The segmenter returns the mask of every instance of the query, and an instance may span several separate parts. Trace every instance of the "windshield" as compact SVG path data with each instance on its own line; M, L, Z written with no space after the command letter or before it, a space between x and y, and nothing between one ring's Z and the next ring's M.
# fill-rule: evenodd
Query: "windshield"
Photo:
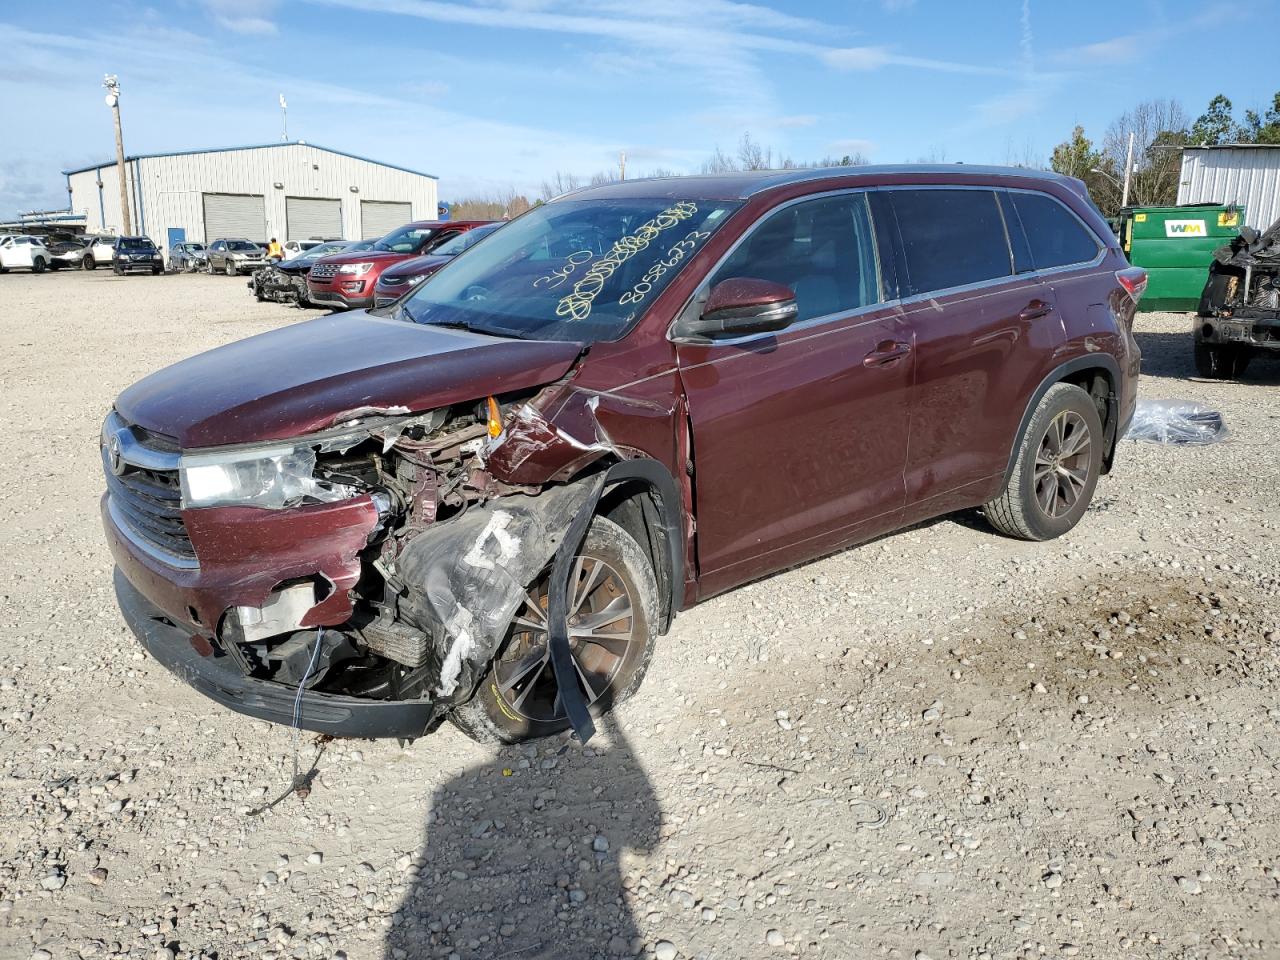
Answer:
M409 319L419 323L457 325L508 336L588 342L615 339L623 335L645 308L740 205L739 201L632 198L625 199L561 201L539 206L504 227L466 257L455 259L427 280L403 304Z
M446 256L450 257L455 256L474 245L478 241L496 230L501 224L493 225L475 228L458 235L441 244L432 251L432 255Z
M146 238L121 238L119 244L122 249L147 251L155 249L154 246L150 240Z
M243 252L256 251L258 248L253 244L247 241L241 240L229 240L226 245L228 250Z
M399 253L417 253L426 240L437 232L435 228L417 227L410 225L401 228L373 242L372 249Z

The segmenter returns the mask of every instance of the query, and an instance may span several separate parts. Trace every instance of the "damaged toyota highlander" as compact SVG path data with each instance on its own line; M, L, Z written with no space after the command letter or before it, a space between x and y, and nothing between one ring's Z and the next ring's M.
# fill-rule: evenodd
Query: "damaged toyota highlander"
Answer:
M535 208L466 251L388 308L327 316L217 348L153 374L121 393L102 430L104 524L116 564L115 587L125 619L154 658L199 691L238 712L337 736L416 738L447 718L477 740L513 742L569 728L588 738L593 718L634 693L676 612L721 592L932 516L980 505L998 531L1036 541L1063 535L1080 520L1133 412L1140 357L1130 327L1146 274L1130 266L1078 180L1017 169L904 165L626 181L579 191Z

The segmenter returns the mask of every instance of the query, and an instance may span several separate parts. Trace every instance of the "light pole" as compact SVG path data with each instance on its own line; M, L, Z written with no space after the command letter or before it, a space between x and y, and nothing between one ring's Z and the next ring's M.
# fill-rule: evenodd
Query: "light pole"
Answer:
M132 235L131 217L128 201L128 192L126 182L126 172L119 104L120 85L116 75L106 75L102 84L108 91L105 101L113 113L120 198L122 215L123 235ZM103 230L107 227L103 223Z
M1090 170L1089 172L1103 176L1116 186L1119 190L1122 186L1121 183L1103 169L1096 167Z

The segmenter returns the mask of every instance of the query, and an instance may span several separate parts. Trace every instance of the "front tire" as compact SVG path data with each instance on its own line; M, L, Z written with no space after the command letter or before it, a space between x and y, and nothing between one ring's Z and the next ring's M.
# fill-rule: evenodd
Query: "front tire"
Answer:
M215 274L215 269L211 259L206 262L206 270L207 274L211 276Z
M1194 359L1197 372L1202 378L1220 380L1231 380L1243 375L1248 366L1251 357L1247 348L1232 344L1213 344L1196 342L1194 346Z
M232 261L228 259L229 260L224 261L224 271L226 276L233 277L237 275L237 271Z
M44 272L46 268L46 262L43 257L33 257L31 271L34 273L39 274Z
M1078 386L1057 382L1046 393L1031 418L1003 493L986 504L983 512L993 527L1009 536L1027 540L1042 541L1062 536L1078 523L1090 502L1101 471L1103 451L1103 428L1096 405L1090 395Z
M82 268L86 270L92 270L96 269L97 265L96 261L92 254L86 254L81 261Z
M623 529L605 517L595 517L570 575L570 645L579 677L579 686L593 716L599 717L634 694L643 680L657 642L658 590L653 568L639 544ZM504 644L472 699L451 711L450 720L470 738L481 743L515 743L553 735L569 728L548 654L545 613L549 567L528 591L528 599L516 616Z

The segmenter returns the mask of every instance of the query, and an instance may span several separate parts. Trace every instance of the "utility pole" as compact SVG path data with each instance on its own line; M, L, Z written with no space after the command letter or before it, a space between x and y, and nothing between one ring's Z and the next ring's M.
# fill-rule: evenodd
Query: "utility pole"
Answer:
M287 114L287 103L284 93L279 93L279 102L282 113L282 142L288 142Z
M123 144L119 103L120 87L118 79L115 75L106 75L102 85L109 91L104 100L113 113L122 223L122 233L127 236L132 234L131 216L128 200L128 192L126 180L127 174ZM103 230L107 225L103 224Z
M625 181L626 175L626 157L625 152L621 152L619 160L620 170L620 179Z
M1129 135L1126 160L1125 174L1123 182L1121 208L1127 207L1130 190L1131 177L1133 168L1133 155L1135 138L1135 134L1132 130Z

